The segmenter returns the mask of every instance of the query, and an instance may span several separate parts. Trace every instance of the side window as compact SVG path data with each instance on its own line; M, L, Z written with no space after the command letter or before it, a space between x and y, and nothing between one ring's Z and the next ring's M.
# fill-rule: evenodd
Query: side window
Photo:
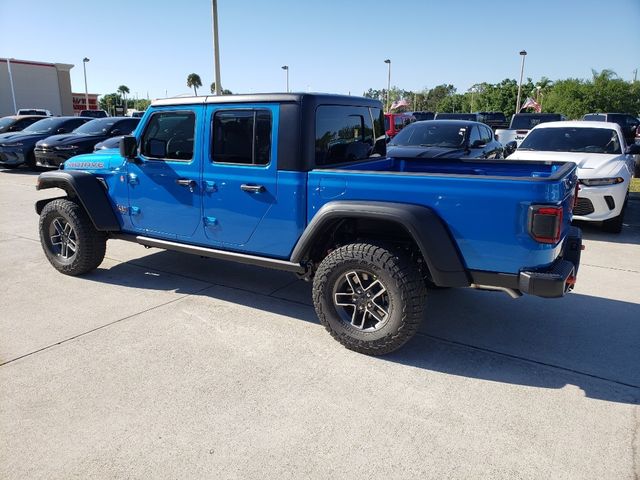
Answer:
M351 162L357 160L369 158L374 153L374 131L369 109L365 107L331 106L326 105L317 107L316 116L315 160L317 166Z
M491 129L485 126L480 126L481 132L481 138L484 144L489 144L493 139L493 133Z
M395 116L394 119L394 125L396 130L401 130L403 127L404 126L402 117L398 116Z
M474 125L471 129L469 136L469 145L474 145L472 144L476 141L481 140L481 137L477 126Z
M270 163L271 155L271 141L272 121L271 112L267 110L224 110L215 112L213 122L213 133L211 150L212 154L212 161L216 163L224 163L254 165L266 165Z
M170 160L191 160L193 156L193 139L196 121L195 113L188 111L179 111L175 112L157 112L152 115L142 137L140 144L140 151L145 157Z
M149 120L141 141L141 152L144 156L156 159L179 160L191 160L193 156L194 135L195 127L195 114L191 111L166 111L154 113Z

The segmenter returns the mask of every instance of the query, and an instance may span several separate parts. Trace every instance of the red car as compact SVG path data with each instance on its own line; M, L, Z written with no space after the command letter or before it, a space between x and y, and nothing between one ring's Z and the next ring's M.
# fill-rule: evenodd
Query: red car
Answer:
M407 125L415 121L415 117L413 115L405 113L385 113L385 130L388 137L391 138L395 136L399 131Z

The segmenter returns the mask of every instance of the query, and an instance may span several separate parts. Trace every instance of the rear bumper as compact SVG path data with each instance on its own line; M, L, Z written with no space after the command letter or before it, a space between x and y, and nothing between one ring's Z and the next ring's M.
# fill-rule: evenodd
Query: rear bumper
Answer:
M572 226L565 240L562 252L558 259L548 268L529 271L526 270L519 273L518 278L518 289L523 293L548 298L553 298L562 297L572 289L575 283L580 262L580 258L582 247L582 238L581 229Z
M570 227L569 231L564 240L560 255L551 265L543 268L525 269L516 274L509 274L479 271L470 271L474 288L508 291L513 297L520 293L549 298L561 297L573 289L579 268L582 245L582 234L580 229L576 227Z

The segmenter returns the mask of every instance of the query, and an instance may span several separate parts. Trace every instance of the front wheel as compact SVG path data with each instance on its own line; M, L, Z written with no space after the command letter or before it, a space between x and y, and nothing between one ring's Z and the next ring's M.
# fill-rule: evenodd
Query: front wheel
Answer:
M106 249L106 235L96 230L94 226L84 209L78 204L67 199L60 199L49 202L43 209L40 216L39 227L40 240L45 254L52 266L62 273L73 276L83 274L93 270L98 267L104 258Z
M422 318L426 294L425 284L419 271L408 255L383 245L359 243L343 246L333 251L322 261L314 278L313 289L313 301L319 319L332 336L347 348L367 355L380 355L392 352L406 343L418 330Z
M627 204L626 199L623 207L619 215L610 219L604 220L602 223L602 228L605 232L614 233L621 233L623 226L624 217Z

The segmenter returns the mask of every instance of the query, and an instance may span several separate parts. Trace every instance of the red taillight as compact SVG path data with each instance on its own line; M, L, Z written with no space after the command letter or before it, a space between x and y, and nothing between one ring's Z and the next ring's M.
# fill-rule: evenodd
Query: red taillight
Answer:
M552 244L556 243L560 240L563 215L563 211L562 206L534 206L529 207L529 233L537 242Z
M576 180L576 184L574 192L574 198L573 205L572 209L577 207L578 203L579 184L578 180L577 182Z

